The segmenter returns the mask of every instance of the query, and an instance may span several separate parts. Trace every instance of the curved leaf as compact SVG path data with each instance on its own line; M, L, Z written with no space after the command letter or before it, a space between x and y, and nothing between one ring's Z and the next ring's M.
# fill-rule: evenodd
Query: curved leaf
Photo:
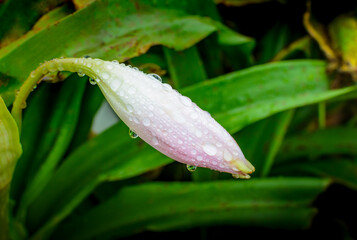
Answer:
M310 205L317 195L326 188L328 181L322 179L296 178L271 179L244 181L223 181L200 183L170 183L166 182L150 183L126 187L119 191L117 195L84 215L73 219L62 226L52 235L57 239L92 239L96 237L105 238L109 236L125 236L145 230L158 231L164 231L198 226L217 225L261 226L275 228L299 229L308 227L315 212Z
M316 131L311 133L307 133L291 137L286 139L282 145L278 157L280 161L284 161L284 159L288 159L301 157L306 156L314 156L332 154L342 154L357 155L357 140L356 142L357 128L338 127L340 128L332 128Z
M5 104L2 98L0 96L0 230L0 239L9 239L8 224L8 216L9 212L8 208L9 200L9 194L10 184L16 163L22 152L22 150L19 138L19 132L15 121L12 117Z

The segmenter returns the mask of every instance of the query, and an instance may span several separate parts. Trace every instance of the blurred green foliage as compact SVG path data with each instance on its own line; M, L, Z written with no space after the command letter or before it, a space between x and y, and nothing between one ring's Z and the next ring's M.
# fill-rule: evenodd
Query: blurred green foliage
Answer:
M350 0L341 0L338 4L327 1L261 0L132 0L63 1L57 0L0 1L0 93L2 100L0 122L13 122L6 108L11 106L17 91L26 78L41 62L59 57L83 57L87 55L104 59L124 61L145 71L159 73L163 79L207 111L234 136L246 156L256 168L251 180L235 180L228 174L199 168L193 174L184 167L158 152L139 139L130 139L127 128L121 121L98 135L91 132L92 121L104 99L97 87L89 85L87 77L61 75L66 81L54 84L41 83L29 97L24 114L20 140L23 152L16 165L11 184L0 188L0 239L7 239L6 233L10 233L13 239L139 239L150 237L162 239L190 238L213 239L224 236L255 238L262 235L279 239L312 238L355 238L357 187L356 71L357 67L357 2ZM20 148L14 125L1 124L0 142L9 142L7 131L14 134L10 146ZM7 151L12 149L2 144L0 161L8 161ZM12 171L1 165L0 171L11 179Z

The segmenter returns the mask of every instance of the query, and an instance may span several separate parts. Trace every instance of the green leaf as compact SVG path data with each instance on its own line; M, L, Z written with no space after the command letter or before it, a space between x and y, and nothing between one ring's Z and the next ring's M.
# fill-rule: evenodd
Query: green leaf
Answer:
M342 154L357 155L357 143L356 139L357 129L355 128L339 127L337 128L331 128L317 131L310 133L306 133L290 137L286 139L282 145L281 150L278 155L279 161L285 161L288 159L301 157L308 156L315 156L331 154Z
M96 237L105 238L109 236L123 237L146 230L157 231L163 231L201 226L216 225L261 226L272 228L300 229L308 227L316 211L311 205L317 195L327 187L328 181L322 179L296 178L280 178L274 179L243 181L224 181L201 183L170 183L166 182L150 183L126 187L120 190L118 194L108 201L95 208L89 212L71 220L58 229L53 235L56 239L92 239Z
M16 124L10 113L7 108L2 98L0 96L0 230L0 239L9 239L8 224L8 214L9 194L10 184L16 163L22 152L22 150L19 138L19 132Z
M259 63L263 63L267 62L272 59L275 55L291 42L293 34L293 28L287 24L285 23L277 23L270 29L267 32L263 37L258 46L260 49ZM278 38L275 36L279 36Z
M15 42L6 48L0 50L0 68L8 76L17 79L20 83L42 62L59 56L74 57L81 57L85 55L107 59L115 59L123 61L144 53L153 45L163 45L181 51L192 46L217 30L223 44L233 43L235 46L252 43L252 39L234 32L220 23L207 18L189 15L193 12L197 14L200 5L195 2L190 1L142 0L137 2L108 0L97 1L85 8L59 21L24 40L19 44ZM7 88L0 86L0 94L8 96L6 100L9 105L13 100L14 92L8 93ZM13 81L8 85L14 89L18 88L20 84Z
M177 52L168 48L163 48L168 65L169 70L172 81L173 80L175 88L180 88L189 86L197 83L202 82L207 78L202 61L199 54L196 46L187 49L179 52Z
M29 177L29 172L34 161L35 155L39 150L33 146L39 146L45 132L43 129L46 124L49 113L52 112L50 108L53 103L54 99L50 100L58 95L56 95L51 87L57 87L49 84L41 84L32 95L31 94L27 102L27 107L24 112L23 123L21 134L21 142L23 150L23 153L19 159L15 169L14 176L11 187L11 196L14 200L18 201L25 188L25 186Z
M49 1L35 0L29 0L25 1L19 0L7 0L4 4L0 9L0 35L1 45L7 44L13 40L19 38L23 34L29 30L40 16L50 9L52 9L61 4L65 2L64 0L53 0Z
M71 142L78 119L82 99L85 87L87 83L86 79L80 79L80 77L75 74L68 78L61 90L62 94L57 102L53 116L49 124L49 132L43 138L43 142L38 146L43 151L40 155L35 157L37 161L33 162L31 167L32 173L27 181L29 182L26 189L23 194L20 204L18 214L20 219L24 218L26 208L33 199L37 197L52 176L58 164L65 154L70 143Z
M352 160L344 159L324 159L326 160L312 161L306 161L298 163L290 163L285 165L279 166L274 169L273 173L280 175L304 175L308 174L325 178L329 178L333 181L340 184L347 186L357 191L357 162Z
M246 126L259 120L285 110L315 103L356 91L356 86L334 90L329 90L329 78L325 72L325 63L320 61L310 60L293 60L283 62L271 63L253 67L243 70L220 76L205 83L195 85L182 90L183 94L189 96L197 105L211 113L219 123L221 123L229 132L234 133Z
M94 117L104 100L104 97L99 88L94 86L87 86L83 97L82 104L80 110L78 124L76 128L75 133L71 142L69 152L71 152L74 150L88 139L90 135L90 132Z
M276 154L279 149L287 129L286 129L290 122L294 110L290 110L285 112L279 113L255 123L248 126L243 129L235 136L240 147L244 150L244 154L246 158L250 160L256 169L252 176L253 178L257 176L266 176L274 162Z
M173 161L147 145L140 143L135 144L136 140L131 139L128 135L128 128L122 123L114 126L95 138L80 147L66 159L64 164L58 170L42 192L30 206L28 214L28 221L30 229L36 229L46 221L48 226L52 227L71 212L73 208L79 204L100 182L110 180L118 180L128 178L169 163ZM73 172L77 174L68 174Z
M126 1L102 0L94 3L70 16L43 30L21 42L21 46L5 48L0 51L0 69L9 76L22 81L28 76L31 71L37 67L39 63L56 57L65 56L81 57L87 55L109 59L117 59L121 61L134 57L146 52L151 46L161 44L178 50L182 50L195 44L216 30L215 26L213 26L204 19L197 16L190 16L184 11L186 6L173 10L171 6L167 6L165 1L160 1L156 4L149 0L143 0L135 3ZM0 87L0 94L6 92L8 88ZM16 84L16 82L9 83Z
M339 71L350 73L353 77L354 80L357 80L356 69L357 71L357 60L356 56L357 52L357 43L356 45L357 37L357 18L354 16L345 15L341 15L336 18L329 24L328 29L332 47L336 51L336 55L340 57L341 65Z
M9 112L2 98L0 96L0 190L3 189L10 183L16 163L18 159L22 153L22 149L19 138L19 132L16 124L13 118Z
M313 55L316 54L313 47L312 46L312 40L309 36L305 36L296 40L280 51L270 60L273 61L278 61L284 59L286 60L300 57L301 58L312 58Z

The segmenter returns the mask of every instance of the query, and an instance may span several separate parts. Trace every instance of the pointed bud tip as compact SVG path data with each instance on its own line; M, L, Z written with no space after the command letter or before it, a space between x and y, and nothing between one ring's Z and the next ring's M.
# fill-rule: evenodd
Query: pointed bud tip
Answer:
M245 159L246 160L237 159L237 160L232 162L233 166L237 168L241 173L246 174L250 174L254 172L255 170L254 166L247 160Z

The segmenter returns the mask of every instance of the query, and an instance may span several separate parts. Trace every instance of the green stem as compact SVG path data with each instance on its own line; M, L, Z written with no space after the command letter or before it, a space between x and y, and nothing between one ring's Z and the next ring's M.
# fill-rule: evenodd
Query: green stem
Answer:
M99 78L92 68L91 69L92 65L96 65L101 64L101 60L99 60L88 58L67 58L65 59L54 59L50 61L46 62L41 65L35 70L29 76L21 87L15 99L11 113L17 124L19 131L21 130L22 116L22 110L26 105L26 101L29 95L35 86L42 81L42 78L47 74L52 72L65 71L82 73L94 79Z

